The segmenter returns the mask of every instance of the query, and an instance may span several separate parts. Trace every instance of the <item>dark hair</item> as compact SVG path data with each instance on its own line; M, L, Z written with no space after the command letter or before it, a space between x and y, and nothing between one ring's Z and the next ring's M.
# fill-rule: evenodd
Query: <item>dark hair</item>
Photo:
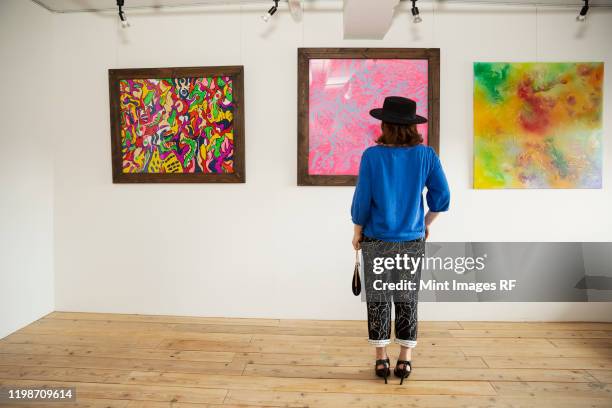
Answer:
M398 125L385 122L382 122L382 134L376 141L377 144L394 145L403 145L414 146L424 142L416 127L416 124L408 125Z

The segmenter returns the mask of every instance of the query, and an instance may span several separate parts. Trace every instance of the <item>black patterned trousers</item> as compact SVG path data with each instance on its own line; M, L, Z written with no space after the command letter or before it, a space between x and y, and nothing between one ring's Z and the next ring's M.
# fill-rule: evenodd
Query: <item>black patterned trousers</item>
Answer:
M418 291L420 280L422 264L418 263L418 258L423 258L425 245L423 238L412 241L396 242L382 241L365 236L361 244L363 256L368 325L368 343L381 348L391 343L392 304L395 308L395 342L406 347L416 347L417 342L418 312ZM380 287L382 282L411 284L412 289L378 290L373 290L372 287ZM398 256L400 261L411 259L416 260L411 262L399 262L400 268L381 265L380 259L391 258L395 260Z

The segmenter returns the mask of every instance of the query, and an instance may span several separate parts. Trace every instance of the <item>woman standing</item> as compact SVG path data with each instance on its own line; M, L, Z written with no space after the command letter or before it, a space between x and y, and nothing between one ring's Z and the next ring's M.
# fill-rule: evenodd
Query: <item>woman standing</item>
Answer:
M364 259L406 254L415 258L423 255L425 239L429 236L429 227L439 213L448 209L450 197L447 181L438 157L432 148L422 145L423 140L416 128L416 124L428 122L426 118L416 115L416 102L402 97L386 97L382 109L373 109L370 114L381 121L382 134L373 146L365 150L362 156L357 184L354 194L351 211L354 228L353 245L356 251L362 248ZM408 275L402 277L417 283L417 290L394 292L392 299L383 294L377 298L370 295L367 300L369 343L376 347L375 373L386 381L390 371L390 365L386 347L390 343L391 329L391 299L395 306L395 341L402 347L393 373L403 381L411 372L411 349L417 345L417 326L418 283L420 279L420 265ZM427 186L426 202L429 210L425 216L422 193ZM368 276L373 274L366 268L366 293L368 289Z

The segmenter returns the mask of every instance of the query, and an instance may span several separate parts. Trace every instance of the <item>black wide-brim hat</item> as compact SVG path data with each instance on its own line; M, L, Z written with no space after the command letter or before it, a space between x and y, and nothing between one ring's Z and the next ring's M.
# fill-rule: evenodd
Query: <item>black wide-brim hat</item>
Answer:
M377 108L370 111L371 116L384 122L401 125L408 125L426 123L427 119L424 117L416 114L416 101L407 98L396 96L385 97L383 108Z

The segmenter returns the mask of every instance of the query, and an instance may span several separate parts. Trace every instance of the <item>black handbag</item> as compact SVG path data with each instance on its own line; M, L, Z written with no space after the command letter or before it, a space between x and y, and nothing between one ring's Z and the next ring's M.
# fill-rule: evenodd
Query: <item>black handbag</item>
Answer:
M352 291L355 296L359 296L361 292L361 285L360 272L359 270L360 268L359 251L356 251L356 257L354 271L352 279Z

